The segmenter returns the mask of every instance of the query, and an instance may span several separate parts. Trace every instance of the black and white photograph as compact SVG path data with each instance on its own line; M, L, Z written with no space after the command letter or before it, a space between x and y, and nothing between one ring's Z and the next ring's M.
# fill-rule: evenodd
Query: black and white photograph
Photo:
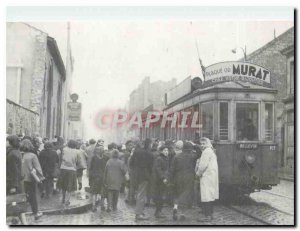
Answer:
M273 7L133 6L100 6L96 7L64 6L8 6L6 11L5 33L6 95L6 163L6 222L8 226L233 226L295 226L296 194L295 172L296 167L295 148L295 67L296 13L293 7Z

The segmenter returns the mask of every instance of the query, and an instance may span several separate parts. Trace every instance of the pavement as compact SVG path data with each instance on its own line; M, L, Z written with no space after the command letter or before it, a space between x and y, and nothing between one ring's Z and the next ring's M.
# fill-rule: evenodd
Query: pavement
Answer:
M54 195L52 195L48 198L41 198L41 196L39 190L38 191L37 200L38 198L38 207L39 211L43 212L43 214L62 214L81 213L90 209L92 204L91 196L90 193L85 191L85 188L88 187L88 178L86 174L86 171L84 171L82 182L82 188L80 191L78 190L72 193L70 200L70 205L66 207L62 203L62 194L63 193L59 192ZM30 206L28 202L27 210L26 214L31 214L32 212Z

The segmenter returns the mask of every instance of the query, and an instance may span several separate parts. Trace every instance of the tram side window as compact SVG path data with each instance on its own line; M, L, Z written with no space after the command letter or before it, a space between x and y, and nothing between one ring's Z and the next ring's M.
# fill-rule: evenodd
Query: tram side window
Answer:
M273 104L265 104L265 139L268 141L272 141L273 139Z
M213 104L211 103L205 103L201 104L201 120L202 128L200 129L202 136L203 137L210 138L208 139L213 140Z
M237 139L240 140L249 141L253 141L258 140L258 104L254 103L237 103L236 106L236 111L237 131Z
M219 132L220 140L228 140L228 103L226 102L221 102L220 105L220 109L219 120L220 118Z

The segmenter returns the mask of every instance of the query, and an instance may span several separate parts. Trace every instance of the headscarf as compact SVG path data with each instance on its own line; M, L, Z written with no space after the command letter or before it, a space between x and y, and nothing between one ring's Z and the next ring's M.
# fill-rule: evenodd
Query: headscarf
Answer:
M158 151L161 146L165 146L165 142L163 141L159 141L157 149L158 149Z
M184 144L182 140L178 140L175 144L175 151L180 151L184 148L183 147Z
M86 149L87 149L85 144L83 144L85 143L81 144L80 149L84 151L86 151Z
M205 146L205 148L209 148L213 149L213 147L210 140L208 138L204 137L203 136L200 140L200 142L203 141L201 142L205 142L204 148Z

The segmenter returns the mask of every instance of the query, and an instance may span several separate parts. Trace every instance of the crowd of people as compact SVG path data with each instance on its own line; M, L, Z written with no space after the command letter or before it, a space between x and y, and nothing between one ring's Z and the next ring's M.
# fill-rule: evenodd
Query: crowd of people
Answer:
M163 141L147 139L143 141L135 141L129 140L123 145L118 145L114 143L108 144L106 150L104 140L90 139L88 143L77 140L69 140L66 145L60 136L50 141L46 138L42 139L37 137L20 137L13 135L7 137L7 194L14 194L25 192L34 214L37 220L42 214L38 211L37 190L41 192L41 197L49 198L53 194L60 192L62 196L62 203L65 207L70 205L70 197L73 192L82 188L82 182L83 170L86 169L89 182L89 191L92 196L92 210L96 212L99 204L101 211L111 212L118 209L119 193L125 194L125 202L135 207L135 220L145 220L149 218L144 211L144 207L153 203L155 207L154 217L158 219L165 217L162 211L165 203L173 207L173 220L184 219L185 210L201 204L204 215L199 221L209 221L213 219L213 202L219 198L218 166L215 152L209 139L203 138L193 142L189 141L173 141L169 140Z

